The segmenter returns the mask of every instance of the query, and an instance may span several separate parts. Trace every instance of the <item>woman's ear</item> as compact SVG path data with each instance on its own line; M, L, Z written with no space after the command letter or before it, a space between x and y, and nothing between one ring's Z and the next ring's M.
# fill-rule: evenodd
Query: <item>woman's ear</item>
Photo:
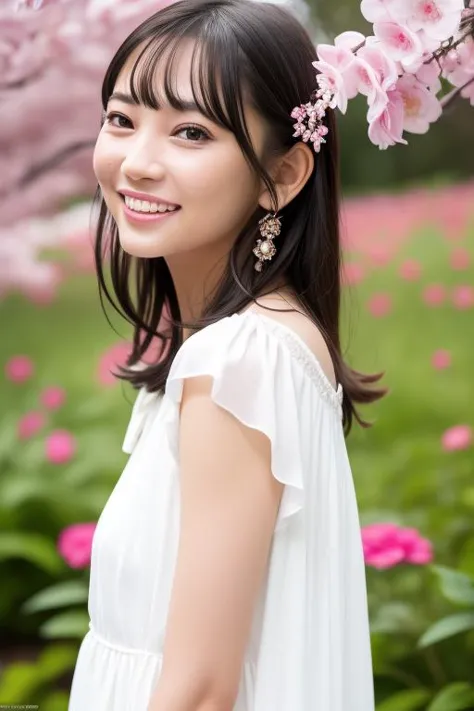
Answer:
M314 152L306 143L299 141L281 157L278 158L274 167L270 172L274 180L276 190L278 197L278 209L280 210L293 200L303 188L311 175L314 167ZM259 196L259 205L264 209L268 211L273 211L275 207L272 205L270 196L266 185Z

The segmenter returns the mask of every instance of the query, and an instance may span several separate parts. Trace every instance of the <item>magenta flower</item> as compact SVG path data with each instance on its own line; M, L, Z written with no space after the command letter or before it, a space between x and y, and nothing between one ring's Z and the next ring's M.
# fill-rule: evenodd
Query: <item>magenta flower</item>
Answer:
M442 304L446 296L446 292L445 287L439 284L433 284L426 287L423 292L423 299L426 304L430 306L438 306Z
M470 265L470 255L466 248L458 247L453 249L450 256L450 264L452 269L460 271L468 269Z
M127 342L118 342L104 352L100 359L97 373L97 377L101 385L106 386L111 386L116 384L117 380L112 373L112 371L117 371L117 366L120 365L124 366L127 358L131 351L132 345Z
M11 382L20 383L27 381L32 375L34 371L34 366L32 360L26 356L22 355L18 355L11 358L7 363L5 367L5 375Z
M452 298L453 304L457 309L462 310L474 307L474 288L469 285L462 285L454 288Z
M450 352L446 350L442 349L435 351L433 355L431 360L432 364L435 369L439 370L447 368L451 365L451 356Z
M76 449L76 443L72 434L65 430L55 430L46 438L46 457L48 461L54 464L61 464L66 463L71 460L75 453Z
M402 278L406 280L411 281L419 279L421 272L421 266L419 262L415 260L407 260L402 263L399 270L399 273Z
M473 436L471 427L467 425L461 424L452 427L448 429L443 433L441 443L444 451L455 451L467 449L472 443Z
M364 267L359 263L354 262L350 263L343 264L342 276L342 280L344 284L354 285L359 283L363 280L364 276Z
M386 569L402 563L425 565L431 562L433 558L433 552L431 542L421 536L415 528L404 528L391 523L377 523L362 528L362 538L364 557L366 565L380 569Z
M368 306L370 312L373 316L378 317L382 317L386 315L391 311L392 305L392 300L390 295L383 293L379 293L374 295L369 299Z
M40 396L40 400L44 407L45 407L49 410L55 410L61 407L65 403L66 394L64 389L56 386L52 386L44 389Z
M19 420L17 432L19 438L23 440L28 439L38 433L43 427L45 423L45 418L42 412L32 411L26 414Z
M84 568L90 565L93 536L96 528L96 523L80 523L71 525L62 530L58 538L57 547L61 556L71 568Z

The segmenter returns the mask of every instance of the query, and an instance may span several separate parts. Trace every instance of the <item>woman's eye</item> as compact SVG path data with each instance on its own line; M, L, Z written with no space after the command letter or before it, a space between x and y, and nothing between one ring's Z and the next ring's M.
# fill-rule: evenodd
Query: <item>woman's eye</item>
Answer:
M121 114L114 112L109 112L106 116L106 122L111 125L120 128L131 128L131 121L125 116Z
M184 139L186 140L198 143L210 138L209 134L205 131L197 126L189 125L177 131L175 135L178 135L182 133L187 133L188 137Z

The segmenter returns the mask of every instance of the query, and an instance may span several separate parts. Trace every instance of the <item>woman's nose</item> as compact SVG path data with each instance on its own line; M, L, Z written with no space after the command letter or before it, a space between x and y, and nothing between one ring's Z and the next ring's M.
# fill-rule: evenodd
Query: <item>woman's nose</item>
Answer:
M142 143L131 148L128 152L122 163L121 168L123 175L131 180L136 181L143 179L159 180L163 175L163 168L151 153L150 147Z

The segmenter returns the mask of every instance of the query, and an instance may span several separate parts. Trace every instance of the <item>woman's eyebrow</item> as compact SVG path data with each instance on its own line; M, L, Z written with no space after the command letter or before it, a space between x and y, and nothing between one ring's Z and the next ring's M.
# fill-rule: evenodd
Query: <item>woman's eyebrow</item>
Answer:
M177 98L177 110L184 111L196 111L200 113L201 111L199 107L194 100L185 99L181 99ZM116 100L120 101L126 104L135 106L138 105L134 99L130 94L118 91L114 91L109 98L109 101Z

